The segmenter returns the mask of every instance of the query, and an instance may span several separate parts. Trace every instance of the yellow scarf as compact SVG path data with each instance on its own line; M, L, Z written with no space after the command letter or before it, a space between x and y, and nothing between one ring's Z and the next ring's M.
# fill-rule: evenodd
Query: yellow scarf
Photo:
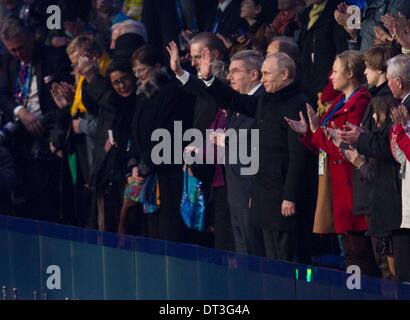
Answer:
M306 29L310 30L318 20L320 16L321 13L325 10L328 0L327 0L320 4L314 4L309 14L309 19L308 28Z
M85 80L83 76L80 76L78 80L75 92L74 100L72 105L71 108L71 116L76 116L77 112L82 113L86 113L87 111L82 101L82 88L84 81ZM99 74L105 77L106 71L111 61L110 57L106 54L104 52L100 60L99 67Z

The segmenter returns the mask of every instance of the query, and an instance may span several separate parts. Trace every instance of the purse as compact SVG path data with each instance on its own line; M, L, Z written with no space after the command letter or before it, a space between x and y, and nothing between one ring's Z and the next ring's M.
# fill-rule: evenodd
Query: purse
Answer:
M187 227L194 230L201 232L206 232L205 213L205 206L206 206L204 193L202 189L202 182L188 172L190 171L185 166L184 171L184 185L180 208L180 212L182 216L184 222Z

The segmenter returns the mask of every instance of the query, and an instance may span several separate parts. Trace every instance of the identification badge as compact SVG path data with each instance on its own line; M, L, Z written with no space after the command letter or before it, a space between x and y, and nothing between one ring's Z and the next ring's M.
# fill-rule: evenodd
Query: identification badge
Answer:
M318 171L319 176L323 176L324 174L325 167L325 163L327 156L327 155L324 151L320 150L319 155L319 173Z

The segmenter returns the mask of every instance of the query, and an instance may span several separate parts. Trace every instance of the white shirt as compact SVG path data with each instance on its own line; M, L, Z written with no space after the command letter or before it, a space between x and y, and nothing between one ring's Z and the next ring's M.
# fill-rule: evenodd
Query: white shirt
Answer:
M40 102L38 89L37 80L37 76L35 72L34 68L32 68L32 72L33 72L31 81L30 86L30 91L29 96L27 102L27 111L31 112L32 113L38 117L42 117L42 112L40 106ZM13 112L15 117L18 118L18 112L25 106L20 105L15 108Z
M180 81L182 85L184 85L189 81L190 73L184 70L184 73L180 76L176 75L176 78ZM253 95L262 85L260 82L259 84L255 86L252 90L249 91L248 95ZM213 77L208 81L204 81L205 85L208 87L212 85L215 79L215 77Z
M404 102L410 95L410 91L403 99L401 102L401 103L405 103Z
M249 91L248 95L253 95L257 92L256 91L263 85L260 83L254 87L251 91Z

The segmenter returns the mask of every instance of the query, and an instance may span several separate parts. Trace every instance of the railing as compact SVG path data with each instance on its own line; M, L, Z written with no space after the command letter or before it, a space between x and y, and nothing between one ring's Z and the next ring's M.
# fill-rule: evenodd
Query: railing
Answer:
M360 277L360 289L350 290L347 285L350 274L333 270L275 261L195 246L128 236L121 238L115 234L108 233L4 216L0 216L0 284L6 299L81 299L156 299L225 300L262 299L410 299L410 285L364 277Z

